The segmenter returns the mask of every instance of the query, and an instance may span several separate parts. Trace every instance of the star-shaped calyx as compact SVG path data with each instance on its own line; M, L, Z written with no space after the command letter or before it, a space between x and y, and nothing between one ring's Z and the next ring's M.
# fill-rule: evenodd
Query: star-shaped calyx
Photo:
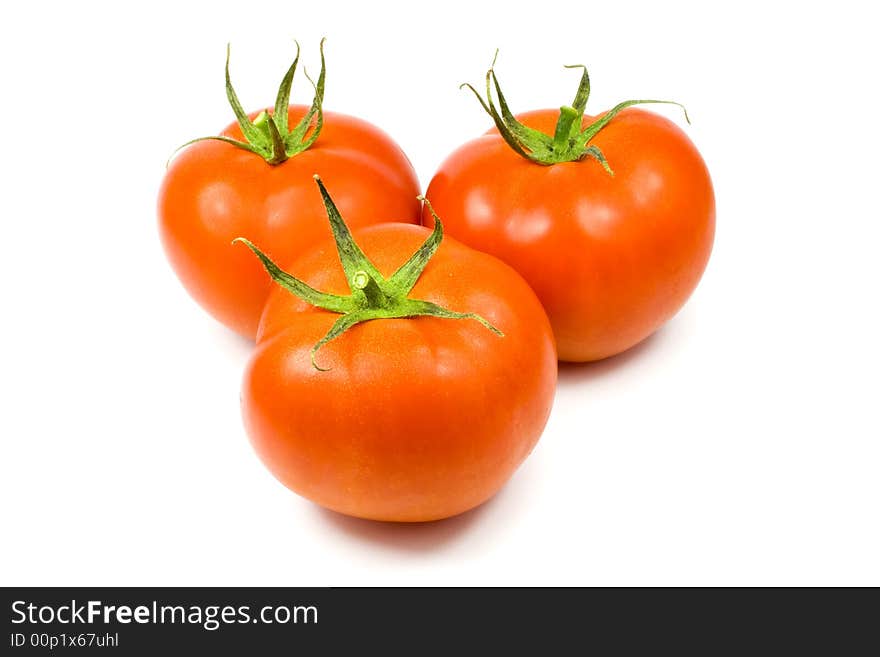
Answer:
M350 288L350 295L337 295L319 291L281 269L264 253L247 239L240 237L233 242L242 242L256 254L273 280L290 293L312 305L340 315L326 334L311 348L312 363L316 369L324 371L316 362L315 355L320 348L357 324L373 320L429 316L450 319L473 319L499 336L504 334L478 314L456 312L425 300L409 298L409 294L443 239L443 225L428 201L421 197L434 217L434 229L424 243L387 279L381 274L356 243L319 176L315 176L331 226L340 261Z

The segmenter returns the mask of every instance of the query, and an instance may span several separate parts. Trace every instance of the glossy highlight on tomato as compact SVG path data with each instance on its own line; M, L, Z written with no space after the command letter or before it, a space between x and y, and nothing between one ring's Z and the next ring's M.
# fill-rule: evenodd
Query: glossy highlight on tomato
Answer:
M444 238L405 299L378 302L376 311L392 318L361 321L316 349L342 316L314 306L278 285L271 293L261 321L255 350L244 375L242 406L245 425L255 449L270 471L289 488L325 507L351 516L390 521L426 521L449 517L475 507L496 493L533 449L548 418L554 394L557 366L551 326L537 298L522 278L500 260ZM393 282L393 274L436 235L422 226L383 224L354 231L354 239L383 278ZM353 297L353 314L370 305L358 293L363 266L348 279L330 242L291 262L285 269L314 290ZM428 303L433 316L393 317L394 313L407 313L410 300Z
M220 136L247 145L241 123L251 132L272 118L273 130L279 122L278 108L286 108L289 126L296 126L311 110L310 136L319 131L313 144L273 165L260 154L213 138L196 141L182 149L171 161L159 192L158 211L161 241L173 268L190 295L218 320L245 337L253 339L271 285L259 263L245 251L231 246L232 239L244 234L261 243L270 256L287 263L319 241L331 237L321 200L315 195L312 177L317 171L334 181L337 202L352 226L359 227L379 222L420 222L419 183L409 159L386 133L363 119L322 110L323 70L313 106L289 105L281 90L279 106L250 114L227 127ZM238 103L227 77L227 92L235 109ZM287 74L292 77L296 62Z
M620 353L651 335L681 308L700 280L712 248L715 226L715 199L708 169L693 143L675 123L655 113L626 106L587 142L599 151L575 160L541 164L515 151L497 128L455 150L440 166L426 193L451 235L469 245L499 257L520 272L541 299L553 326L561 361L593 361ZM550 136L557 132L560 110L540 110L515 115L522 125ZM571 128L573 136L603 117L581 116ZM423 212L423 222L430 227L431 216Z

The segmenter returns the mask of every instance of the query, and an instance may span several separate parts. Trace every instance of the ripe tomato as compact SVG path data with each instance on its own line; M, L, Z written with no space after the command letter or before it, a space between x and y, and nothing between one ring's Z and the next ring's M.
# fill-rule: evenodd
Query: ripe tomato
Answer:
M328 243L293 261L290 268L310 289L262 258L280 285L271 292L259 328L256 347L245 373L242 396L244 422L254 447L271 472L289 488L323 506L352 516L389 521L431 521L464 512L493 496L535 446L548 417L556 383L556 359L551 326L535 294L518 274L498 259L447 239L430 255L439 242L438 231L404 224L384 224L360 229L353 235L367 257L353 256L351 236L338 238L339 256ZM411 294L396 273L415 251L417 266L410 268ZM295 295L318 293L335 312L316 308ZM361 294L372 286L376 271L388 295ZM335 327L357 316L364 318L334 338Z
M313 144L273 166L260 154L217 140L202 140L187 146L170 164L159 194L158 211L161 239L171 264L191 296L219 321L244 336L253 339L270 284L258 261L244 250L230 245L235 236L246 235L260 242L271 256L287 263L330 233L322 205L314 193L312 177L317 171L333 180L339 204L352 225L358 227L382 221L419 222L418 181L408 158L384 132L363 120L342 114L322 112L323 69L313 106L288 106L289 80L286 75L287 93L271 115L268 109L244 117L229 83L226 88L240 121L224 129L221 136L247 144L240 124L243 117L249 122L248 131L270 116L275 128L280 122L280 110L288 115L287 125L296 126L311 112ZM324 123L315 126L314 119Z
M485 108L496 116L496 128L455 150L438 169L426 194L444 221L449 234L471 246L499 257L520 272L540 297L553 326L561 361L591 361L618 354L646 338L676 313L695 288L708 261L714 237L715 209L713 189L706 165L692 142L674 123L654 113L625 107L638 101L630 101L599 117L582 116L590 85L585 71L573 108L534 111L512 116L490 69L488 80L494 81L501 111L496 110L487 84ZM592 135L583 130L605 118L611 119ZM554 153L560 149L573 148L572 162ZM559 128L559 119L572 121L571 126ZM430 216L423 213L423 221L430 226ZM602 167L607 163L614 175Z

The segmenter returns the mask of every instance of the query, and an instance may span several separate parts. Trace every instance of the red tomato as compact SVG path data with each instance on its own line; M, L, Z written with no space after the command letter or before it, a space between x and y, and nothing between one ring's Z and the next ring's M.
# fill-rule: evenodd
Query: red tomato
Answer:
M315 347L342 315L313 307L279 286L272 291L262 316L256 348L244 375L242 402L245 425L258 454L274 475L289 488L325 507L353 516L390 521L429 521L459 514L487 500L503 485L534 447L548 418L556 381L556 357L550 324L536 296L522 278L501 261L451 240L444 240L406 298L375 306L390 317L360 322L314 352ZM381 275L388 280L432 234L424 227L385 223L355 231L356 241ZM295 260L287 269L313 288L338 295L353 294L357 314L369 305L357 292L356 282L364 267L351 267L348 279L333 248L326 244ZM474 319L439 316L405 317L411 299L427 301L452 311L476 313L503 332L501 337Z
M601 150L614 175L604 170L598 155L544 166L516 153L496 129L460 147L447 158L433 178L426 193L451 235L475 248L496 255L521 273L538 295L552 322L561 361L593 361L622 352L649 336L677 312L697 285L708 261L714 238L715 208L713 189L706 165L692 142L674 123L652 112L625 108L587 142ZM542 110L516 115L521 124L553 137L560 110ZM592 124L598 117L584 116L573 125L573 133ZM422 214L425 225L431 225L430 215Z
M185 148L171 163L160 190L158 208L161 239L175 271L192 297L223 324L244 336L253 339L270 284L258 261L243 249L230 246L233 239L244 234L259 242L272 257L287 263L330 234L321 200L314 192L313 174L318 172L334 181L337 200L351 225L358 227L388 221L419 223L419 186L414 170L404 153L385 133L365 121L342 114L323 112L323 126L314 144L279 164L271 165L260 155L217 140L199 141ZM295 126L310 108L303 106L290 106L288 125ZM230 124L221 135L243 141L242 131L238 124ZM251 121L263 113L255 112L248 116ZM323 95L323 78L319 82Z

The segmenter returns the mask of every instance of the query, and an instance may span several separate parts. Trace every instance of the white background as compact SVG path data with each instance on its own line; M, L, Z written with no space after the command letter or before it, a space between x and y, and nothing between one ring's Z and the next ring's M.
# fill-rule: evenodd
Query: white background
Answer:
M333 3L185 4L13 3L0 23L2 280L0 514L0 583L7 585L252 585L469 584L646 585L880 585L880 424L878 420L879 145L876 34L863 3L740 3L725 9L710 3L494 3ZM718 212L717 244L705 278L687 306L667 327L631 353L591 366L562 366L556 406L539 446L505 489L485 507L449 521L419 526L382 525L324 512L276 483L253 454L239 420L239 382L250 346L205 315L185 294L164 258L156 231L155 198L169 153L188 138L216 132L232 119L222 88L226 41L233 42L232 73L246 108L269 105L299 38L308 69L317 72L317 44L327 35L327 109L357 114L388 130L412 158L424 187L450 150L488 128L488 119L458 83L480 81L496 47L501 47L498 71L515 112L571 102L578 76L561 65L585 62L592 73L594 113L632 96L670 98L686 103L694 124L687 128L715 178ZM297 77L294 96L309 99L305 78Z

